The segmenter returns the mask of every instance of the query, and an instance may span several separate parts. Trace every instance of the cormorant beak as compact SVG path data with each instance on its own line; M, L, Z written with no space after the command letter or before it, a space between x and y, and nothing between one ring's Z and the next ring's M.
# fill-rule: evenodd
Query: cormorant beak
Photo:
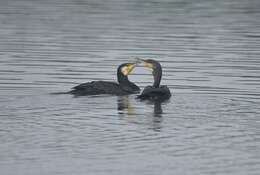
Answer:
M146 67L147 67L151 70L153 71L154 69L154 65L146 60L144 59L138 58L137 56L136 60L136 64L139 65Z
M122 73L126 76L130 74L131 74L131 73L135 67L136 65L136 63L128 63L127 66L124 66L121 71L122 71Z

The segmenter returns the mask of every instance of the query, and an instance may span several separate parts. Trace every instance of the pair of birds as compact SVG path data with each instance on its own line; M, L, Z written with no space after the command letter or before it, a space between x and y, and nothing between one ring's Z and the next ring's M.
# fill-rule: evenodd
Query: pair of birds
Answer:
M132 71L136 65L142 64L152 70L153 78L154 78L154 82L152 86L146 86L141 94L137 96L138 99L145 100L165 100L171 98L171 93L168 87L164 85L160 86L160 82L162 77L162 68L159 62L155 60L150 59L146 59L146 60L138 58L135 63L125 63L120 65L117 70L117 77L118 83L114 82L100 81L95 81L84 83L74 87L70 92L72 94L77 95L75 96L88 95L108 94L119 95L123 95L139 93L141 89L137 85L129 81L128 76Z

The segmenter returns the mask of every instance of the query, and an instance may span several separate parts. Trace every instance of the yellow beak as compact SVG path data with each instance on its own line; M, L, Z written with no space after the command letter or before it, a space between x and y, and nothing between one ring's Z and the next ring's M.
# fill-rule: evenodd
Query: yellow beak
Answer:
M121 72L126 76L130 74L131 74L131 73L135 67L136 65L136 63L132 63L130 64L129 64L121 69Z
M131 64L127 67L128 69L128 74L127 75L131 74L131 73L135 67L137 65L134 63L132 64Z
M137 62L136 60L137 64L143 65L141 66L147 67L152 70L154 69L154 65L153 64L148 62L145 60L140 58L136 58Z

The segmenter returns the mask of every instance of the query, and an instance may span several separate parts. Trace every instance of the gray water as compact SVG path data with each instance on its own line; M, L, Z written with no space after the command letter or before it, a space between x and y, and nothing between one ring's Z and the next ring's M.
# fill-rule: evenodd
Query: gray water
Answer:
M131 175L186 174L200 175L205 174L260 175L260 9L260 0L221 0L217 1L201 0L77 0L0 0L0 7L0 175L38 175L55 174L70 175L93 174L104 175L109 174L118 175L127 174ZM77 84L94 80L116 81L116 69L119 64L132 61L136 56L157 59L163 65L163 77L162 84L169 86L173 94L169 102L161 103L140 102L132 95L120 97L106 95L75 98L69 94L53 95L52 92L65 92ZM142 88L153 83L151 72L138 66L129 78Z

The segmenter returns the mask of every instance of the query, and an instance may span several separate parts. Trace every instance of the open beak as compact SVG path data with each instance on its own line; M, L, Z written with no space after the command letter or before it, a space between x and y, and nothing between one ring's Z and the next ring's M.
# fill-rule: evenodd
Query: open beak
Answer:
M151 70L155 69L154 68L153 64L152 64L148 62L147 61L147 60L139 58L138 56L136 59L136 64L142 66L149 68Z
M136 59L136 63L135 61L136 64L141 66L145 66L146 62L146 60L144 59L142 59L138 57L134 58Z

